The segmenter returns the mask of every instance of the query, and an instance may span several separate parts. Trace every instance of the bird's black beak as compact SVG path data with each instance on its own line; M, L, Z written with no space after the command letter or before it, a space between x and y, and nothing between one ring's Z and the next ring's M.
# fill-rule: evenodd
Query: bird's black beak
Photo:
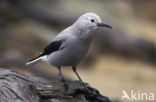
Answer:
M98 26L110 28L114 28L112 26L103 22L99 23L96 25Z

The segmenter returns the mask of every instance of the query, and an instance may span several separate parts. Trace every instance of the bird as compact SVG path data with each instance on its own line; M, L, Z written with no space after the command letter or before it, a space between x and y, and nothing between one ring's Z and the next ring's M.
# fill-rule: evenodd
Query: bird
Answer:
M32 59L26 63L26 65L30 65L37 62L41 60L42 61L46 62L51 65L56 67L58 69L59 73L59 77L62 82L67 82L62 74L61 69L64 66L71 66L73 71L76 75L78 78L80 83L82 83L82 85L86 86L84 82L82 80L77 72L77 66L86 54L90 46L92 40L95 34L95 32L99 27L103 27L112 28L112 26L104 22L103 23L101 19L97 14L90 12L89 12L80 16L73 24L62 31L56 36L48 46L44 48L42 52L35 58Z

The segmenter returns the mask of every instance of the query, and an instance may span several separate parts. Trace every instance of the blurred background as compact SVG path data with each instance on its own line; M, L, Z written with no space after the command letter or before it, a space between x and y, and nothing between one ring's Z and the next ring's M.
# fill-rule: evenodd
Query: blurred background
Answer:
M114 100L121 102L122 90L124 90L130 94L131 90L144 92L151 93L156 93L156 24L156 0L0 0L0 67L16 70L30 76L39 76L51 78L52 77L57 77L57 69L47 64L48 63L41 62L31 66L25 66L25 64L28 60L37 56L44 47L48 45L57 34L62 30L70 25L81 15L87 12L93 12L99 15L101 19L114 27L114 30L105 28L101 28L96 32L96 36L87 55L83 60L78 67L78 72L84 81L88 83L92 86L99 90L102 94L109 97ZM71 80L77 80L75 75L70 67L61 68L65 77ZM122 102L127 102L127 100L122 100Z

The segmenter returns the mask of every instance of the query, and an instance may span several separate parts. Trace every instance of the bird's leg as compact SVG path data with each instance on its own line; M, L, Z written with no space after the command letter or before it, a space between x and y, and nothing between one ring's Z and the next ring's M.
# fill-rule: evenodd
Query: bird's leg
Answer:
M59 77L62 82L65 82L65 78L63 76L61 71L61 67L57 67L59 71Z
M63 76L61 71L61 67L57 67L59 71L59 77L62 82L64 82L65 89L68 89L69 87L66 82L65 78Z
M78 78L80 83L87 89L87 86L86 85L82 80L76 70L76 66L72 66L73 71L74 71Z

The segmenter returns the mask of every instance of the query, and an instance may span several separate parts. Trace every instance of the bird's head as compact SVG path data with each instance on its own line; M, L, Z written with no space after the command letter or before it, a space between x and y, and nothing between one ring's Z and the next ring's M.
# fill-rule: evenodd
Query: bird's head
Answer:
M110 26L110 25L103 22L102 21L99 16L94 13L86 13L84 14L78 18L78 19L75 24L81 29L85 29L86 30L87 29L94 30L98 28L99 27L103 27L112 28L112 26Z

